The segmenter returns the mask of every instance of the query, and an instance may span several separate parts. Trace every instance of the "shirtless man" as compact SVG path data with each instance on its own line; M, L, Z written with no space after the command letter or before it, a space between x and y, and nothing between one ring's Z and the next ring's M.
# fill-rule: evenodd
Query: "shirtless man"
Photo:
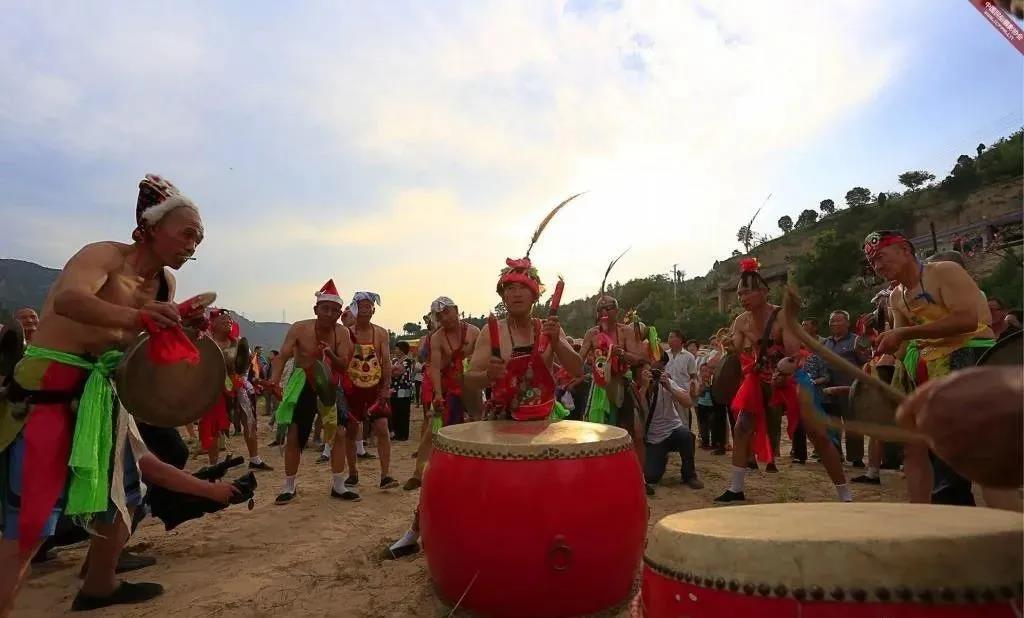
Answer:
M234 361L239 339L237 324L227 309L216 309L211 312L211 337L225 354L228 376L233 382L233 391L224 395L223 402L217 406L223 408L223 415L217 416L218 412L214 412L215 417L211 419L215 427L204 426L204 422L211 423L205 417L200 421L201 437L206 438L212 432L214 440L204 445L209 455L209 461L212 466L219 461L219 432L228 430L228 422L234 407L239 412L238 416L250 459L248 467L253 470L270 471L274 469L264 462L258 453L257 434L257 424L250 395L244 384L245 376L237 375Z
M433 301L431 308L435 323L440 324L440 328L430 335L430 357L429 374L433 390L432 413L425 411L425 425L432 425L433 415L441 415L442 426L465 422L466 407L463 402L463 361L472 355L480 329L461 320L457 305L450 298L442 296ZM422 476L432 448L432 427L422 434L417 456L417 464L413 476L402 487L406 490L413 490L421 486ZM480 397L479 390L468 395Z
M778 370L788 375L792 374L800 353L800 345L794 334L786 332L777 316L781 308L767 302L768 286L760 274L756 260L750 259L741 262L741 275L737 290L738 299L745 311L736 318L732 327L732 349L741 354L741 363L744 368L744 380L732 402L731 408L735 414L733 463L730 487L714 501L725 503L745 500L744 483L749 459L754 452L763 460L772 461L773 456L767 429L766 415L772 389L773 373ZM808 426L806 431L836 488L839 499L845 502L852 501L838 452L820 426ZM805 384L811 384L808 377Z
M358 495L357 442L359 426L368 420L376 437L381 472L380 489L398 488L399 483L389 475L390 456L391 446L387 420L390 415L390 398L391 366L389 335L385 329L370 322L381 299L377 293L361 291L355 294L349 308L355 317L355 324L350 330L353 353L352 360L348 367L346 385L346 397L349 407L346 453L351 475L344 481L347 491Z
M580 353L581 358L589 359L593 356L594 367L592 393L585 418L589 419L595 405L600 405L600 397L595 397L593 390L603 387L598 383L604 381L599 374L603 372L607 377L607 384L603 385L612 417L617 425L627 430L638 445L642 445L644 420L637 412L637 402L633 394L632 381L627 372L646 358L646 346L636 335L636 329L631 325L618 323L619 309L618 301L610 295L602 295L597 302L598 323L585 334ZM603 368L605 363L610 363L610 370Z
M281 377L288 359L294 359L294 369L284 390L278 394L279 403L276 413L278 428L287 427L285 441L285 479L282 491L275 500L276 504L287 504L296 497L296 478L301 452L308 441L318 409L323 413L330 412L319 406L312 371L316 361L324 361L332 375L332 383L337 387L348 365L351 352L349 329L337 322L342 314L342 301L332 280L328 280L317 294L314 309L315 318L300 321L293 324L286 335L279 354L272 361L271 376L268 383L271 388L280 389ZM331 497L345 499L358 499L357 495L348 494L343 486L345 461L342 446L346 438L343 424L335 433L329 462L333 473Z
M77 415L112 415L113 410L89 408L85 402L113 395L108 377L122 353L147 323L167 327L181 323L174 303L175 279L165 267L177 270L192 256L204 235L198 209L171 184L158 176L148 175L140 183L133 245L110 241L88 244L71 258L46 297L37 334L14 373L14 381L24 390L29 414L19 419L8 415L0 420L0 457L10 458L7 470L3 540L0 544L0 618L10 614L16 594L25 580L32 557L65 513L91 522L92 536L82 587L72 604L72 610L87 610L122 603L138 603L162 594L162 586L154 583L133 584L117 580L114 570L127 536L134 509L143 501L140 477L148 483L226 503L236 492L231 484L203 482L148 453L129 414L117 414L113 443L106 454L124 462L123 469L111 471L122 493L100 481L98 500L80 500L90 487L83 475L68 473L76 418L71 406L90 374L107 379L92 380L81 397ZM103 452L94 460L76 458L76 471L104 471ZM46 391L45 399L33 402L33 392Z
M481 331L473 351L469 370L465 374L465 388L479 391L488 386L494 386L494 394L488 404L489 418L512 418L513 414L528 413L537 418L547 418L554 403L554 362L558 363L572 378L582 375L582 360L568 341L556 315L541 321L531 316L542 289L540 279L528 258L516 260L508 259L498 281L497 290L508 313L506 318L496 321L497 341L492 343L490 328ZM390 557L396 558L418 551L419 521L417 509L412 526L389 550ZM523 388L522 380L528 380L532 374L534 388ZM548 342L544 353L537 353L542 338ZM521 393L527 393L532 399L523 399Z
M980 290L971 277L957 262L945 261L921 264L911 243L900 232L884 230L870 233L864 241L864 253L877 275L896 284L889 295L889 305L893 320L893 328L882 333L877 340L876 354L894 354L903 361L910 375L917 376L917 388L925 381L944 376L955 370L973 366L984 351L993 345L993 333L988 324L990 318L980 306ZM940 459L930 455L923 445L907 444L905 448L905 470L911 502L975 505L970 482L952 470Z

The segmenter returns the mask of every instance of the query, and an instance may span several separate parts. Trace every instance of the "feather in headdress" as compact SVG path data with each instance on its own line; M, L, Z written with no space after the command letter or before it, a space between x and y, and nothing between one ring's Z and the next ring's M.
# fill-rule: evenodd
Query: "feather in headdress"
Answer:
M752 257L742 259L739 264L741 273L750 272L759 272L760 269L760 265L756 257Z
M602 296L604 293L607 279L611 271L616 264L632 247L630 247L625 250L618 256L610 262L607 268L602 281L598 297Z
M585 192L581 192L571 196L560 203L547 214L536 229L532 237L528 248L525 257L528 258L533 247L540 237L545 228L557 213L566 205L571 201Z

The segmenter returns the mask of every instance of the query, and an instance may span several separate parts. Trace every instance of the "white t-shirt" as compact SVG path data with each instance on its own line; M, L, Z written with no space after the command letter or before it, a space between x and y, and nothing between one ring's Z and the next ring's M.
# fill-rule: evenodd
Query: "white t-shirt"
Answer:
M669 361L665 367L665 370L673 381L687 389L691 379L695 378L698 372L697 363L694 355L684 348L680 352L675 354L670 350L666 351L669 357Z

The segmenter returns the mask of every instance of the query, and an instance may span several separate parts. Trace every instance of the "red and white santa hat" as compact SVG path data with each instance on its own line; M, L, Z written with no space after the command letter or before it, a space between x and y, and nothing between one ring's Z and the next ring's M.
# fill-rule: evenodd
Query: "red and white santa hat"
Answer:
M316 297L316 302L334 302L341 306L344 306L343 300L340 296L333 280L334 279L329 279L315 295Z

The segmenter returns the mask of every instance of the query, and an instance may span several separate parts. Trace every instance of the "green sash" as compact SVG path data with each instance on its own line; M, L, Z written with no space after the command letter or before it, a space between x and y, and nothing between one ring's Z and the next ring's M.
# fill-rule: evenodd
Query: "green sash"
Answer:
M70 457L68 464L71 471L70 485L65 513L70 516L86 516L107 511L109 497L111 452L113 444L114 389L110 378L123 356L123 352L114 350L106 352L94 363L72 354L31 345L26 348L24 357L44 359L90 371L78 407Z
M282 394L282 399L277 408L275 415L277 427L277 432L276 436L282 443L292 422L295 408L306 383L306 372L296 366L293 370Z

